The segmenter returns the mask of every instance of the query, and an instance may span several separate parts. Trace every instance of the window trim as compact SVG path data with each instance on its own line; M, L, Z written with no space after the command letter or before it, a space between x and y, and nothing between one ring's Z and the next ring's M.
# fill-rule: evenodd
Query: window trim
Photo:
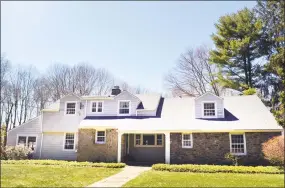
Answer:
M107 142L106 137L106 130L96 130L95 133L95 144L106 144L106 140ZM105 140L104 142L98 142L97 140L98 134L97 136L98 132L104 132L104 136ZM102 137L101 135L100 137Z
M104 101L91 101L90 108L90 112L94 114L100 114L104 112ZM98 102L101 102L102 104L102 112L98 112ZM93 104L94 103L96 103L96 112L92 112Z
M118 100L118 106L117 115L120 116L130 116L131 114L131 100ZM129 113L127 114L120 114L120 102L129 102Z
M28 141L28 137L36 137L36 146L33 152L36 152L37 148L38 140L38 135L32 134L17 134L16 141L16 146L18 146L18 141L20 136L25 137L26 137L26 146L28 143L27 144Z
M201 107L202 111L202 118L217 118L217 102L215 101L202 101L201 103L202 105L202 109ZM204 104L206 103L214 103L215 107L215 116L204 116Z
M164 135L163 133L159 134L160 133L155 134L149 133L146 133L142 134L133 134L134 136L134 147L164 147L164 143L165 143L164 139ZM154 135L155 137L155 145L143 145L143 135ZM162 145L157 145L157 135L162 135ZM136 135L140 135L140 145L136 145Z
M69 116L75 116L77 112L77 101L67 101L66 100L65 105L64 115ZM69 103L75 103L75 113L73 114L69 114L65 113L67 112L67 104Z
M193 134L191 133L184 132L186 133L182 133L181 136L181 144L182 148L184 148L188 149L193 148ZM190 136L191 146L184 146L183 143L184 139L184 135L188 135L189 133Z
M76 133L74 132L64 132L63 143L63 151L75 151L76 149L75 150L76 146ZM74 145L73 149L65 149L66 134L68 133L71 134L71 133L74 134Z
M246 139L245 133L243 132L239 133L229 133L230 145L230 153L233 155L242 156L243 155L247 155ZM243 135L244 147L244 153L232 153L232 140L231 135Z

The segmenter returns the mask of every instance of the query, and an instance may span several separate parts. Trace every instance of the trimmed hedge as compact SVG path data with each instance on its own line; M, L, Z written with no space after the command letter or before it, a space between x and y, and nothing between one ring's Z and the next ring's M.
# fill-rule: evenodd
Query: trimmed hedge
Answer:
M213 173L221 172L226 173L257 173L276 174L280 174L284 173L284 170L277 167L271 166L266 166L268 167L263 166L259 166L255 167L251 166L236 166L216 165L197 165L189 164L179 165L159 164L154 164L152 167L153 170L159 171L180 172L192 172Z
M125 163L105 163L101 162L97 163L87 162L67 161L59 160L1 160L1 164L7 164L32 165L53 165L68 166L87 167L95 167L114 168L122 168L126 166Z

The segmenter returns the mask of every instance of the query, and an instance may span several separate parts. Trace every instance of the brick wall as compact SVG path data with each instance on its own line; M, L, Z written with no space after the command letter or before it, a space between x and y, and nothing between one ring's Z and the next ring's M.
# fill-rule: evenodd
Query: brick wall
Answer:
M95 136L96 130L94 129L79 129L78 138L78 144L77 159L78 161L105 162L116 162L117 160L117 140L118 134L115 129L107 129L106 132L106 143L104 144L96 144L95 141Z
M181 133L171 133L170 137L171 141L171 163L178 164L186 163L199 164L229 164L230 162L224 158L224 155L230 151L230 146L229 133L193 133L193 148L182 148ZM246 139L247 155L240 158L241 163L248 165L261 164L265 164L268 162L263 159L261 148L263 142L274 136L281 135L281 133L273 132L264 133L262 132L254 133L245 133Z

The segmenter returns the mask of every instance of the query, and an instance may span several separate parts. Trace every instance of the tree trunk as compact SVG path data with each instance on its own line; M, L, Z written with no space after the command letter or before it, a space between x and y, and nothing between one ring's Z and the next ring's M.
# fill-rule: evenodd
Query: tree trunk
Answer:
M244 68L245 74L245 82L248 86L249 85L248 72L247 62L246 57L247 56L243 55Z

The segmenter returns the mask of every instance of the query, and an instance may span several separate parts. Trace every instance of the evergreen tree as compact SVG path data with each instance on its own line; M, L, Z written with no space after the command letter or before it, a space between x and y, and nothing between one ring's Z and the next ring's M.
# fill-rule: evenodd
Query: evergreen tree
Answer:
M285 2L282 0L277 1L259 1L255 9L260 19L264 20L262 41L261 46L261 50L265 56L266 55L269 62L266 66L266 70L269 75L271 85L269 84L267 85L272 87L272 103L278 105L277 109L273 107L275 116L278 122L281 126L285 127L285 49L284 51L285 45Z
M253 61L261 56L259 49L260 42L260 38L262 33L262 23L261 19L257 19L255 13L247 8L246 8L236 13L220 17L219 21L215 26L217 30L216 34L212 34L212 38L215 45L216 49L210 52L210 58L211 62L216 64L219 66L220 70L217 81L223 86L235 89L242 91L251 88L257 87L261 71L261 65L257 64L253 64Z

